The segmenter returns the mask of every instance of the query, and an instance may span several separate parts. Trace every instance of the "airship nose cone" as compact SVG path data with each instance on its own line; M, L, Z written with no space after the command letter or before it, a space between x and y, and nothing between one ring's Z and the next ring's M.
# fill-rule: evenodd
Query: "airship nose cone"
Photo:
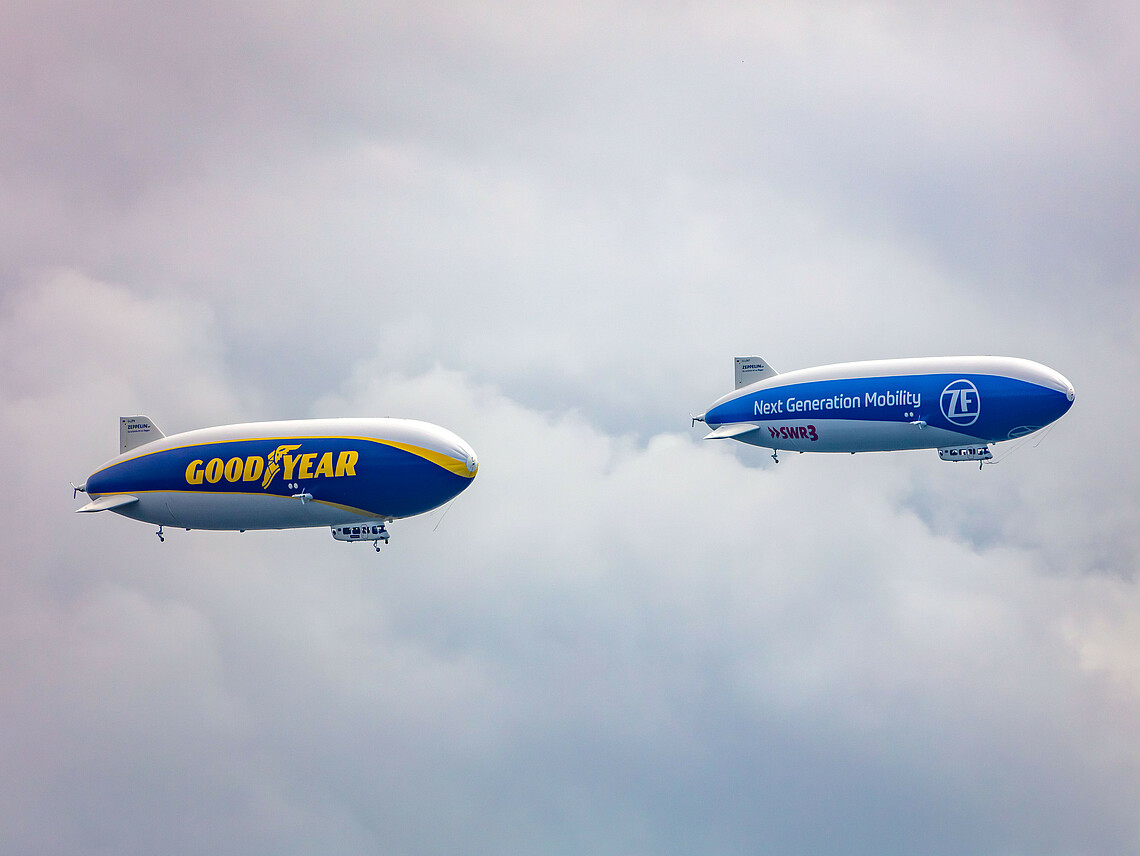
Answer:
M474 476L478 470L478 460L475 452L468 447L468 452L466 460L466 466L468 471Z
M1075 387L1067 378L1059 373L1056 373L1056 378L1057 384L1056 388L1065 395L1067 401L1065 409L1071 407L1075 399Z
M1065 376L1053 369L1043 366L1039 366L1036 382L1046 389L1065 396L1065 403L1060 413L1066 412L1075 400L1075 387Z

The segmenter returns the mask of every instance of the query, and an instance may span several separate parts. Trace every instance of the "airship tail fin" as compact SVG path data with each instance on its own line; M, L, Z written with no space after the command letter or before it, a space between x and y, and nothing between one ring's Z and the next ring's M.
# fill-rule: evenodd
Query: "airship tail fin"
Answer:
M735 360L735 388L738 389L761 380L776 376L778 372L758 356L737 356Z
M160 439L165 436L147 416L138 415L120 417L120 455L147 443Z
M138 502L138 497L130 495L105 495L93 500L80 508L76 509L76 513L90 513L113 509Z

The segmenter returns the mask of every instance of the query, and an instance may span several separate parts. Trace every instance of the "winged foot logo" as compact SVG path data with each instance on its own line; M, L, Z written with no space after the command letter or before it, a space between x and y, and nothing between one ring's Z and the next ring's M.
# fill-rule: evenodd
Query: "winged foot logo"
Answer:
M185 470L186 485L216 484L224 480L230 483L261 481L261 489L268 489L279 472L285 480L305 480L324 477L356 476L355 468L359 460L359 452L352 450L292 454L301 448L302 444L281 444L265 457L254 455L245 457L235 456L225 460L219 457L192 460Z
M301 444L289 445L283 444L267 456L267 463L265 475L262 484L263 489L268 488L274 477L281 468L280 460L299 448Z

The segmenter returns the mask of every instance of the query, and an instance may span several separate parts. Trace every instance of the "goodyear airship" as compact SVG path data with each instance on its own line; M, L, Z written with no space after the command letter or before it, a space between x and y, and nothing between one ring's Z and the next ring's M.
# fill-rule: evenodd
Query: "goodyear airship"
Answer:
M1025 437L1054 422L1068 411L1076 397L1073 385L1057 371L1027 359L990 356L936 357L851 362L778 373L760 357L735 357L736 389L717 400L706 412L693 418L712 429L705 439L727 438L772 449L778 463L778 451L849 453L937 448L942 460L985 462L993 457L989 444Z
M389 540L386 523L430 511L454 498L471 484L479 468L473 449L453 432L428 422L390 418L343 418L266 422L216 426L166 437L145 415L120 418L120 454L95 471L77 491L85 491L91 501L76 511L85 513L107 511L157 525L161 541L164 526L216 530L278 529L329 526L335 539L343 541L372 541L377 550Z

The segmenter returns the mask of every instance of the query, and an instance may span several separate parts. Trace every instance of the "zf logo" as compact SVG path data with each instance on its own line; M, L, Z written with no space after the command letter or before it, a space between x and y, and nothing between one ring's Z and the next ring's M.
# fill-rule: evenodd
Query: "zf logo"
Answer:
M978 391L972 382L965 379L959 379L949 384L941 394L940 400L942 412L948 421L959 426L967 426L973 424L978 418L980 414L980 397Z

